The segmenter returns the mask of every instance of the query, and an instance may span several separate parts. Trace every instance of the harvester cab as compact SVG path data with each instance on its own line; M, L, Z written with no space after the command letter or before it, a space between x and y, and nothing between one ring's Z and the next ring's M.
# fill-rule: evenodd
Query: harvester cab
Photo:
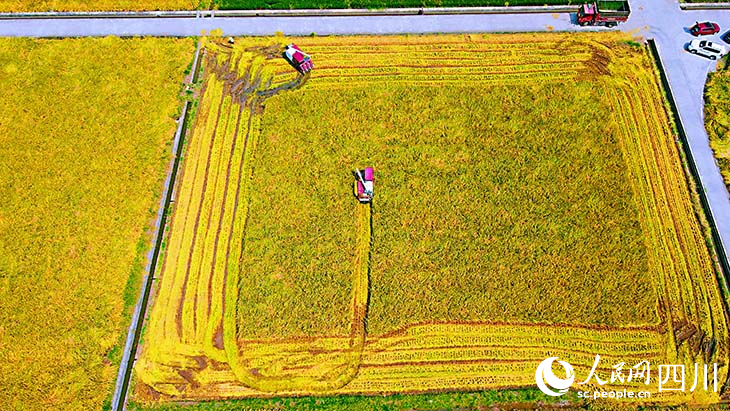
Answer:
M303 52L299 47L294 44L290 44L285 47L284 58L297 70L302 74L305 74L310 71L314 68L314 66L309 55Z
M354 193L360 203L371 203L373 196L374 173L372 167L366 167L362 173L358 168L355 171L356 180L354 186Z

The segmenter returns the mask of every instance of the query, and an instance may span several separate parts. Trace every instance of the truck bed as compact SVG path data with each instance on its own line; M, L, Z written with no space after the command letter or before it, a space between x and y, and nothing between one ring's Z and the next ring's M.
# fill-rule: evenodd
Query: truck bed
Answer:
M604 1L596 1L600 14L604 14L609 15L613 14L620 15L628 15L630 12L629 1L613 0L606 0Z

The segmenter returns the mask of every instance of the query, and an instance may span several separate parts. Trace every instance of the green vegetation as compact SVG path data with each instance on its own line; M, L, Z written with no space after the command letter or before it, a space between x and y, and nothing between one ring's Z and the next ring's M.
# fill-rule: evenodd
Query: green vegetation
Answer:
M218 8L223 9L322 9L355 8L377 9L403 7L466 7L489 6L530 6L579 4L579 1L571 0L397 0L393 1L387 0L214 0Z
M580 1L572 0L397 0L393 1L387 0L146 0L142 1L130 0L102 0L98 1L80 0L2 0L0 4L0 12L32 12L55 11L122 11L167 10L224 9L318 9L359 8L374 9L408 7L467 7L490 6L531 6L580 4Z
M146 231L154 216L170 151L169 147L176 125L172 115L178 110L180 83L193 51L190 39L102 39L54 40L4 39L0 42L0 82L5 85L0 103L0 268L0 400L1 409L46 410L90 410L100 408L111 393L119 359L120 346L128 326L129 312L138 294L148 240Z
M599 5L600 9L605 10L613 10L615 11L620 10L624 10L626 4L625 1L603 0L598 0Z

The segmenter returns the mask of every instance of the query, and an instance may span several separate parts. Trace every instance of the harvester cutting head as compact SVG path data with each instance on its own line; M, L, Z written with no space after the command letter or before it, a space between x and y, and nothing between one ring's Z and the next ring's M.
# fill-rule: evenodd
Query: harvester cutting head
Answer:
M372 201L373 195L374 172L372 167L366 167L362 173L359 169L356 169L355 172L356 179L354 189L355 195L361 203L369 203Z
M284 58L296 69L301 73L305 74L313 69L314 67L310 56L302 51L299 47L294 44L290 44L285 47Z

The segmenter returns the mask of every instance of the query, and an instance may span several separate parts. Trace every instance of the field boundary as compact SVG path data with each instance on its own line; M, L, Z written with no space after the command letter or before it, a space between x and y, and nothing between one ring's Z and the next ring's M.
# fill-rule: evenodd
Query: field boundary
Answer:
M84 19L93 18L97 19L110 18L188 18L265 17L331 17L354 16L393 16L416 15L454 15L477 14L529 14L552 13L571 13L577 11L577 6L564 5L566 6L517 6L495 7L450 7L398 8L372 9L301 9L279 10L186 10L110 12L22 12L0 13L0 20L5 19Z
M677 127L677 131L681 144L681 149L687 158L686 162L698 194L701 206L709 225L711 234L713 248L718 260L720 267L720 275L722 282L721 290L727 291L727 276L730 275L730 264L726 250L726 246L718 232L713 213L708 201L687 137L677 105L675 101L657 45L654 39L650 37L646 42L655 61L656 61L659 72L662 85L664 89Z
M129 328L116 381L112 402L112 411L120 411L126 409L127 394L132 371L137 356L136 352L153 282L155 271L163 240L168 215L167 211L173 196L173 189L179 167L188 119L188 114L192 103L188 100L183 106L174 138L172 148L173 157L170 163L170 170L166 178L154 228L154 242L146 257L147 263L145 269L145 275L140 293ZM192 65L190 81L186 86L194 84L197 79L201 46L198 42Z

